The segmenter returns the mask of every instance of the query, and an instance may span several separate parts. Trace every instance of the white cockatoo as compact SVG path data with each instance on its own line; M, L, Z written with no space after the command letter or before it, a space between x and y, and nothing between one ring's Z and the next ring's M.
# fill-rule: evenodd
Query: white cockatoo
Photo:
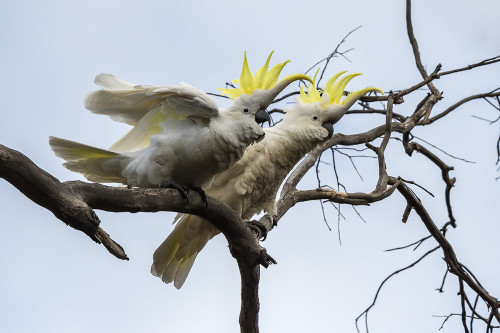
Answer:
M377 91L383 94L382 90L372 87L356 91L344 96L344 89L348 82L360 73L347 75L339 79L346 71L334 75L328 82L322 92L318 91L314 84L309 86L306 94L302 86L298 102L288 109L282 121L275 126L265 130L266 134L263 140L247 148L243 157L229 169L216 176L211 186L205 193L224 202L236 211L246 221L263 210L272 216L277 214L276 196L282 182L295 165L311 150L331 137L333 133L333 124L337 122L357 100L369 91ZM153 255L152 274L159 277L166 283L174 282L175 288L181 288L198 254L209 240L219 233L218 229L200 217L187 214L178 214L175 220L177 224L169 236L158 248Z
M208 187L215 175L227 169L241 158L247 146L263 138L265 131L257 124L269 120L269 116L265 110L277 95L294 80L306 80L312 82L308 76L300 74L289 76L278 82L278 78L287 61L268 69L272 51L265 64L254 76L249 68L245 52L244 60L238 89L233 89L226 93L234 100L231 105L219 110L215 102L204 92L186 84L179 86L156 86L134 85L109 74L99 74L94 81L104 89L87 94L84 106L95 113L108 115L114 120L121 121L134 126L131 130L108 150L104 150L68 140L51 137L49 143L56 155L67 161L64 166L73 171L81 173L90 181L105 183L120 183L131 186L142 187L172 187L178 189L187 200L186 190L190 188L198 191L207 200L200 186Z

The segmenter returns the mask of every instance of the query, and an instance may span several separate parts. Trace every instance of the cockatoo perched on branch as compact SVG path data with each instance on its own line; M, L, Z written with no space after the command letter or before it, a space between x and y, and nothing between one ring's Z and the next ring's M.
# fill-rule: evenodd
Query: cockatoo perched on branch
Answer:
M270 119L265 110L277 95L292 82L296 80L312 81L308 76L300 74L288 76L278 82L278 77L288 60L269 69L269 62L273 52L269 56L265 64L254 76L250 70L245 53L244 60L238 89L222 90L233 99L232 105L219 110L215 102L204 92L186 84L179 86L156 86L134 85L109 74L99 74L94 81L104 89L87 94L84 106L95 113L108 115L114 120L123 122L135 126L108 150L96 148L72 141L51 137L49 143L56 155L67 161L64 166L73 171L83 174L88 180L103 183L113 182L140 187L155 187L160 186L177 188L187 200L186 190L190 188L199 191L206 198L200 186L209 186L214 176L230 167L241 158L247 146L263 138L265 132L258 124Z
M348 82L360 73L351 74L339 79L344 72L340 72L330 79L322 92L318 91L314 84L309 86L306 93L302 87L296 104L288 109L282 121L275 126L266 130L265 138L260 142L248 147L243 157L231 168L216 176L211 186L205 193L226 203L238 213L243 220L248 220L254 215L263 210L272 216L277 214L276 196L282 182L295 165L311 150L331 137L333 133L333 126L360 97L371 91L377 91L383 94L382 90L372 87L359 90L344 96L343 92ZM154 253L151 272L167 283L174 281L174 286L180 289L185 281L198 253L202 250L206 243L220 231L212 225L196 215L180 214L176 218L177 224L172 232Z

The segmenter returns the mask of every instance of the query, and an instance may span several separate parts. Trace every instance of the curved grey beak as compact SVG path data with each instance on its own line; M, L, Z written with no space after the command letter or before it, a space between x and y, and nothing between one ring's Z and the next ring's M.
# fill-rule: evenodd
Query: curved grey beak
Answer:
M262 124L266 122L266 120L269 124L269 126L271 125L270 121L270 117L268 113L263 109L261 109L256 113L255 117L255 121L259 124Z
M328 137L326 138L330 139L332 136L334 132L333 123L329 121L328 122L324 122L322 126L324 128L328 131Z

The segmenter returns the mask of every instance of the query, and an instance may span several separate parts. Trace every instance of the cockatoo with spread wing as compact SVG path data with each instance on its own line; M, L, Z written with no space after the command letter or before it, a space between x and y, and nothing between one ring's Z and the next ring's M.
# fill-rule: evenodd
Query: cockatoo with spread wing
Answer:
M300 74L288 76L278 82L278 77L288 60L269 69L270 55L264 65L254 76L250 70L245 53L244 60L238 89L224 90L234 100L231 105L219 110L215 102L204 92L186 84L179 86L156 86L134 85L109 74L99 74L94 81L104 89L87 94L85 101L85 107L95 113L108 115L115 120L124 122L134 127L108 150L104 150L68 140L51 137L49 143L56 155L67 161L64 166L73 171L81 173L91 181L104 183L111 182L140 187L155 187L160 186L177 188L187 200L186 188L196 189L204 196L201 186L208 187L214 176L230 167L241 158L247 146L263 138L265 131L257 124L269 120L269 116L265 110L277 95L294 80L306 80L312 82L308 76Z
M308 87L306 93L302 87L296 104L286 110L283 120L273 127L265 130L265 138L260 142L248 147L243 157L229 169L216 176L211 186L205 193L226 203L238 213L243 220L248 220L254 215L263 210L272 216L277 214L276 196L282 182L295 165L311 150L331 137L333 133L333 126L359 98L371 91L377 91L383 94L382 90L371 87L356 91L344 96L344 89L349 81L360 73L350 74L341 78L345 71L332 76L321 93L313 84ZM153 275L160 277L166 283L174 282L175 288L180 288L185 281L198 253L202 250L206 243L220 232L213 225L197 216L180 213L176 218L177 223L173 231L154 253L151 271Z

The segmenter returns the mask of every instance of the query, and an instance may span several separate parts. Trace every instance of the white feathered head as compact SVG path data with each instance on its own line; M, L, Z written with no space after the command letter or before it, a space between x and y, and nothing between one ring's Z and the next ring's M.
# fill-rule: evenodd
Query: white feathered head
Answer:
M319 120L324 128L328 130L329 134L328 137L331 137L333 133L333 125L341 119L351 106L365 94L372 91L376 91L384 94L383 90L375 87L369 87L356 91L345 93L345 88L351 79L362 73L353 73L340 78L347 71L342 71L330 78L323 89L318 89L315 84L316 74L312 84L308 85L306 93L302 85L298 102L300 104L314 104L314 107L317 111Z
M339 121L351 106L366 93L372 91L377 91L383 94L382 89L371 87L345 94L344 90L349 81L360 73L350 74L340 78L347 71L343 71L333 76L327 83L324 89L318 89L315 83L316 75L313 84L309 85L306 92L303 86L301 87L300 96L297 100L297 104L285 111L287 111L283 121L292 124L298 125L307 128L322 140L326 138L330 138L333 134L333 124Z

